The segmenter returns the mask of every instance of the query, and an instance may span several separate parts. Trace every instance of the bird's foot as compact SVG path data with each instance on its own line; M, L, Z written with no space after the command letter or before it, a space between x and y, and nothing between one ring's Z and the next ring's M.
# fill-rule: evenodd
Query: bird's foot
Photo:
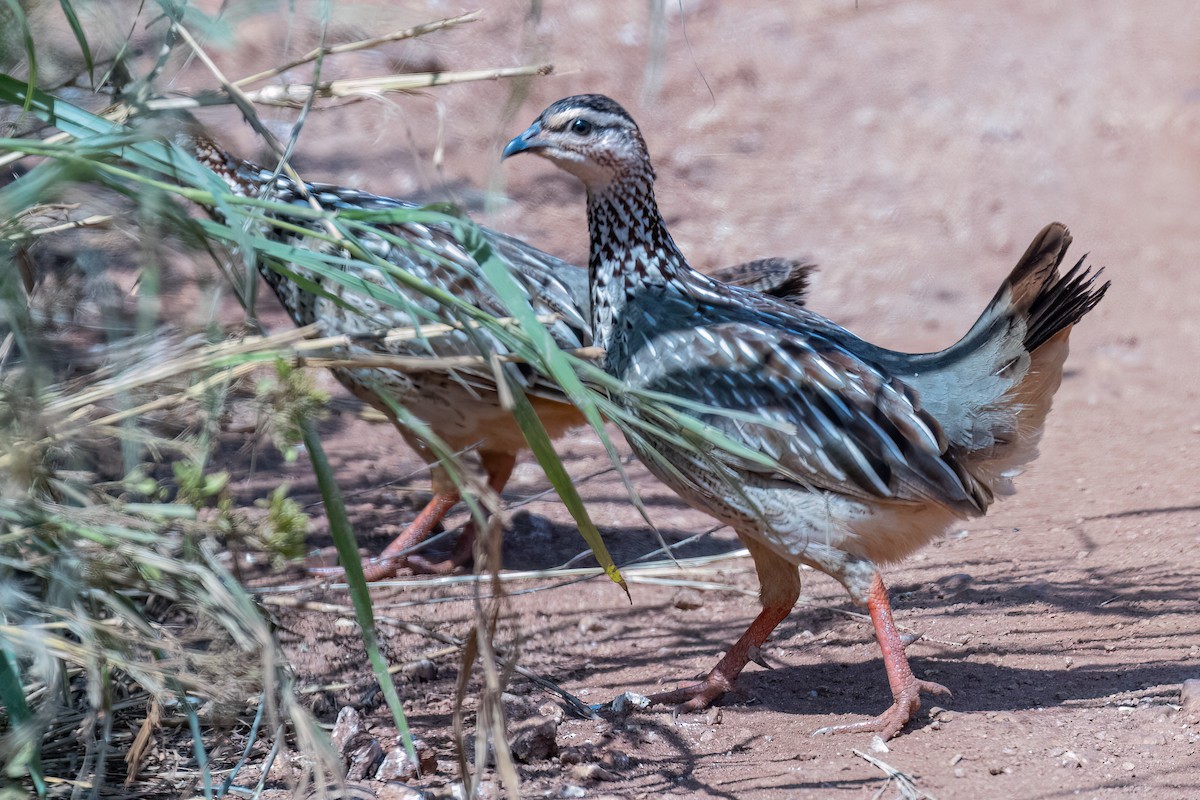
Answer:
M413 575L449 575L464 569L472 562L471 557L461 558L457 553L439 561L434 561L415 554L404 557L382 558L373 558L363 564L364 577L367 582L374 582L394 578L406 569ZM328 567L308 567L308 573L331 581L341 581L345 579L346 571L344 567L338 566Z
M431 561L419 554L410 554L407 558L407 564L415 574L448 575L461 570L469 570L474 560L474 545L476 537L476 527L474 521L467 523L457 540L451 554L446 558L438 562Z
M412 575L448 575L468 568L473 561L473 526L469 526L463 533L450 556L438 561L428 559L419 554L412 553L402 556L383 555L370 559L363 564L363 572L367 583L394 578L407 568ZM346 573L344 567L338 566L308 568L309 574L333 581L344 580Z
M648 696L649 704L654 705L674 705L674 713L684 713L697 711L706 708L725 694L732 688L731 682L724 676L714 670L704 680L664 692L656 693Z
M373 558L364 563L362 567L366 582L372 582L389 579L397 576L402 569L410 565L407 558ZM331 566L327 567L308 567L307 572L311 575L333 582L345 581L347 571L341 566Z
M413 521L377 556L364 563L363 570L366 581L372 582L394 578L407 567L414 574L446 575L469 563L473 557L474 525L470 523L460 536L450 557L442 561L434 562L410 552L417 546L426 541L435 528L440 528L442 519L458 500L458 494L440 493L435 495ZM308 573L333 581L344 580L346 573L344 567L309 567Z
M454 555L439 561L432 561L415 554L407 557L407 565L414 575L449 575L467 569L472 562L472 558L468 557L464 559L459 558Z
M946 687L933 682L921 680L914 677L896 694L893 705L883 713L874 718L854 723L824 727L815 731L813 735L841 733L876 732L885 740L892 738L912 719L920 708L920 692L950 696L951 692Z

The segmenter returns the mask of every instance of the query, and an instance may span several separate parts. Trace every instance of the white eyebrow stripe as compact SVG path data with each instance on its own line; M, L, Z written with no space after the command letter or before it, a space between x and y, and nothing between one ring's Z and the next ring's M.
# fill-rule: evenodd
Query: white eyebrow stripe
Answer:
M599 127L617 127L625 124L625 118L619 115L588 108L583 110L586 114L586 118L595 125ZM563 127L571 121L580 116L580 110L564 110L552 114L547 120L547 126L552 128Z

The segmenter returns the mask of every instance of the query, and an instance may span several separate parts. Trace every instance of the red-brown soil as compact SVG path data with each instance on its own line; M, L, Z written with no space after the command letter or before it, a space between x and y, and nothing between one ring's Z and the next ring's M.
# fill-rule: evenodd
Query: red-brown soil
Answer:
M1200 516L1200 224L1200 13L1192 3L941 2L668 2L657 92L646 89L653 61L646 2L550 3L533 23L524 4L489 4L481 23L385 51L407 65L457 69L552 60L557 74L532 81L519 108L509 108L511 84L483 83L312 114L295 163L307 177L396 195L455 199L487 223L579 263L587 256L582 193L572 181L534 158L498 165L499 148L553 99L582 91L611 93L638 119L656 161L661 206L681 247L699 265L713 265L768 255L806 255L820 263L810 305L881 345L918 350L943 348L964 332L1036 231L1054 218L1070 224L1077 245L1114 283L1105 301L1079 327L1038 461L993 513L886 571L899 622L926 635L908 649L916 673L951 687L954 699L934 699L885 752L872 751L870 736L810 737L815 729L880 712L890 701L876 643L836 582L808 571L803 599L764 653L775 669L750 665L717 714L641 713L622 723L565 719L556 738L566 757L521 765L522 796L654 797L876 797L887 776L851 751L860 749L913 776L919 789L939 798L1200 797L1197 717L1179 709L1180 683L1200 670ZM704 672L757 612L754 570L745 558L722 560L692 578L730 587L698 592L699 608L676 609L677 587L631 582L632 603L604 578L562 586L562 580L511 581L499 640L519 644L520 662L591 703L631 690L643 693ZM420 463L389 430L342 412L321 426L364 548L381 548L428 495ZM358 705L387 747L395 735L353 631L334 614L276 608L301 684L352 682L358 688L319 695L318 715L330 722L341 705ZM523 462L504 496L515 506L503 541L506 570L552 569L585 548L565 510L550 499L522 502L548 486L539 468ZM581 432L562 442L561 453L619 563L649 552L656 543L611 471L595 438ZM400 674L405 704L416 732L438 752L440 768L413 785L443 795L456 779L450 717L460 657L444 653L422 670ZM470 585L397 582L375 590L378 613L463 637L475 619ZM229 433L226 463L243 474L235 488L247 504L286 479L305 502L318 500L309 466L260 453L252 475ZM711 527L635 464L629 469L662 535L675 542ZM383 624L386 651L398 663L442 645ZM468 9L436 2L371 21L370 32ZM712 555L739 547L726 528L681 549L680 556ZM568 760L599 760L613 780L588 782ZM382 55L368 54L341 69L371 75L389 67ZM339 589L309 589L288 596L348 605ZM509 689L540 704L549 696L518 676ZM329 544L319 506L314 506L313 548ZM508 201L486 213L487 187L504 188Z

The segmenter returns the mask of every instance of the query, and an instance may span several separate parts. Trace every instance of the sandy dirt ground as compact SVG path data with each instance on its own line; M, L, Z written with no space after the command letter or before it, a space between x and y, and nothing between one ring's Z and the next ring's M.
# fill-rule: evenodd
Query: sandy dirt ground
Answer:
M928 700L918 719L879 751L868 735L810 736L815 729L879 713L891 700L874 637L835 581L806 571L803 598L763 653L774 669L751 665L716 712L679 716L653 711L614 721L565 718L551 734L559 754L520 765L523 797L887 798L901 791L860 750L912 776L918 789L938 798L1200 797L1199 716L1180 709L1180 684L1200 675L1200 569L1189 553L1200 547L1200 226L1200 10L1188 2L744 2L668 2L659 51L645 1L547 3L535 20L524 3L488 3L483 21L454 32L352 58L337 69L371 75L392 67L458 69L551 61L557 73L531 82L518 102L509 83L484 83L313 114L300 141L296 164L306 176L385 194L460 202L482 221L579 263L587 256L583 198L574 182L535 158L498 164L500 148L553 99L586 90L616 96L639 121L658 169L659 201L678 243L696 264L708 266L768 255L806 255L820 263L810 305L869 339L893 348L923 350L945 347L965 331L1034 234L1055 218L1071 225L1076 244L1114 282L1106 300L1079 327L1037 464L1019 481L1019 494L908 561L885 569L900 624L925 635L908 649L916 673L949 686L955 697ZM642 580L631 584L632 604L605 579L511 581L499 638L530 668L590 703L630 690L646 693L705 672L758 611L750 560L722 559L686 577L726 587L687 591ZM382 547L428 495L420 463L390 430L343 411L322 424L364 548ZM335 614L277 609L302 684L350 683L354 688L317 694L314 708L329 723L343 706L358 707L386 751L396 737L352 629ZM438 768L410 785L433 796L452 796L456 774L450 716L460 657L438 643L383 624L389 658L418 665L399 674L411 723L438 758ZM548 485L537 466L523 462L504 496L513 508L503 543L508 570L552 569L585 548L566 511L540 494ZM656 547L592 436L581 433L564 440L561 451L617 561L636 559ZM375 591L378 613L462 637L474 620L471 585L396 582ZM309 465L258 452L252 472L237 434L229 433L222 453L246 504L285 479L314 508L313 549L329 545ZM712 527L634 464L630 471L666 540L676 542ZM471 10L458 2L382 10L367 31ZM292 590L299 571L261 580L266 592L334 604L349 603L338 588ZM511 682L514 727L552 696L518 676ZM739 548L726 528L680 548L680 556L712 556ZM227 124L230 146L252 156L249 132ZM401 788L366 778L358 783L379 796L403 796ZM238 58L273 58L267 36Z

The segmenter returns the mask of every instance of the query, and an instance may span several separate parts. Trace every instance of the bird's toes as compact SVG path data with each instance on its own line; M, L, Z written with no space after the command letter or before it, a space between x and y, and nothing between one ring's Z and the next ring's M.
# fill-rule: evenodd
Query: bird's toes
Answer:
M414 554L407 557L407 565L414 575L449 575L464 569L464 564L452 558L445 559L441 561L433 561Z
M953 693L946 687L938 683L917 679L916 686L919 692L926 692L932 694L942 695L950 697L953 697Z

